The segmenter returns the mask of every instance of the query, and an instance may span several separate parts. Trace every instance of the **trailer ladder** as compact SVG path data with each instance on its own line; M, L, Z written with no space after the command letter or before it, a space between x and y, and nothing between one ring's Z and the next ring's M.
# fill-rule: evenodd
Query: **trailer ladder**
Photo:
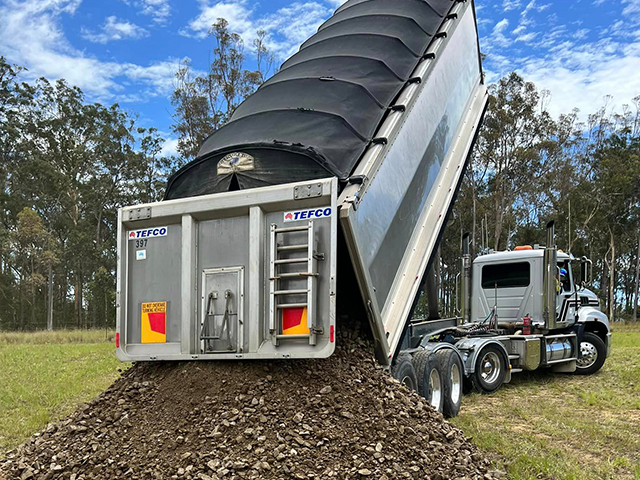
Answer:
M270 236L269 283L269 331L274 345L278 347L280 340L302 339L308 339L309 345L316 345L316 334L322 334L322 330L315 327L315 301L318 275L317 270L317 260L324 256L315 252L314 221L309 221L307 225L290 227L278 228L276 224L271 225ZM306 333L285 334L283 327L283 317L287 309L297 309L306 314ZM293 244L284 243L285 236L300 237L299 233L307 231L306 240L301 243ZM296 282L300 286L299 280L306 280L304 288L285 288L290 282ZM297 265L306 265L306 271L291 271L291 267ZM305 252L305 256L289 256L294 252ZM291 297L305 300L294 302Z

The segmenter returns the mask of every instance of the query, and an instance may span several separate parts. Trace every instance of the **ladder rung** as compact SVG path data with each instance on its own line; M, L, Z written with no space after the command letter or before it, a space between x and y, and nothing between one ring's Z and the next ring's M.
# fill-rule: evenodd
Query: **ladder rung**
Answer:
M276 276L275 277L271 277L270 280L276 280L288 278L302 277L304 278L314 276L316 277L320 275L318 273L302 272L290 272L288 273L280 273Z
M309 290L305 289L293 289L291 290L281 290L275 291L274 290L273 295L290 295L307 294Z
M275 337L278 339L292 339L307 338L307 339L311 336L307 334L298 334L286 335L282 334Z
M307 307L307 303L291 303L289 304L280 304L276 305L276 308L280 309L291 308L296 308Z
M278 246L277 249L279 251L289 251L306 250L308 249L308 245L304 244L305 245L298 245Z
M308 258L292 258L290 259L283 259L275 260L275 264L279 265L280 264L289 264L302 263L306 263L308 262Z
M278 228L274 229L275 233L284 233L291 232L304 231L309 229L309 228L308 224L304 226L288 227L282 228Z

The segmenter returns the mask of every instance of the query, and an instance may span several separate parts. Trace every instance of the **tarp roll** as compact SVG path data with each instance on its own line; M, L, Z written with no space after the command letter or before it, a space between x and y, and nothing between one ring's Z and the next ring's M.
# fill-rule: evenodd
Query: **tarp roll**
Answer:
M297 53L284 62L280 70L241 104L232 116L230 122L209 136L203 143L196 159L183 167L169 179L165 199L172 199L220 192L238 188L242 189L335 176L344 182L354 169L395 98L406 83L453 4L454 0L349 0L305 42Z

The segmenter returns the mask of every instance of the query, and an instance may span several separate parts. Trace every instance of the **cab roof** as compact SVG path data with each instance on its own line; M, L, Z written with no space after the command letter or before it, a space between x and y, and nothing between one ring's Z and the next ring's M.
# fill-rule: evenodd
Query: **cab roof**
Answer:
M544 247L528 250L506 251L495 252L479 256L474 261L474 263L492 263L503 262L526 259L537 258L543 257L544 253ZM564 252L558 252L557 255L558 261L573 260L573 256Z

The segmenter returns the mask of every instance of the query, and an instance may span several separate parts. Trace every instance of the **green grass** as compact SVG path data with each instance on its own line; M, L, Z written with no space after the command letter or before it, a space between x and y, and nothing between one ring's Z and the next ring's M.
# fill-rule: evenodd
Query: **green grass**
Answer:
M17 344L11 340L7 341L0 340L0 458L5 451L17 446L52 421L63 417L71 413L77 404L91 400L112 383L118 375L118 368L125 368L116 358L113 343L70 343L62 344L59 340L64 337L53 333L47 338L40 333L34 333L34 338L28 338L28 334L18 334L28 341L22 344ZM96 337L84 337L94 341ZM37 338L39 343L31 341Z
M0 332L0 345L9 344L57 344L80 343L98 343L109 342L113 343L115 334L113 330L96 329L90 330L61 330L47 331L25 332Z
M614 326L613 351L602 370L594 375L586 377L550 373L545 371L515 374L512 382L491 396L474 394L464 397L461 414L452 421L484 450L506 466L509 478L514 480L553 479L565 480L626 479L640 480L640 325Z
M555 374L542 371L514 375L512 382L494 394L487 396L474 394L464 397L462 412L452 421L499 463L504 463L512 480L539 479L580 480L605 479L640 479L640 326L616 326L613 341L613 353L599 373L589 377ZM78 403L85 402L96 396L118 376L117 369L126 366L115 359L113 343L78 343L83 342L101 342L105 331L81 332L68 331L25 334L0 334L0 453L16 446L50 422L69 414Z

